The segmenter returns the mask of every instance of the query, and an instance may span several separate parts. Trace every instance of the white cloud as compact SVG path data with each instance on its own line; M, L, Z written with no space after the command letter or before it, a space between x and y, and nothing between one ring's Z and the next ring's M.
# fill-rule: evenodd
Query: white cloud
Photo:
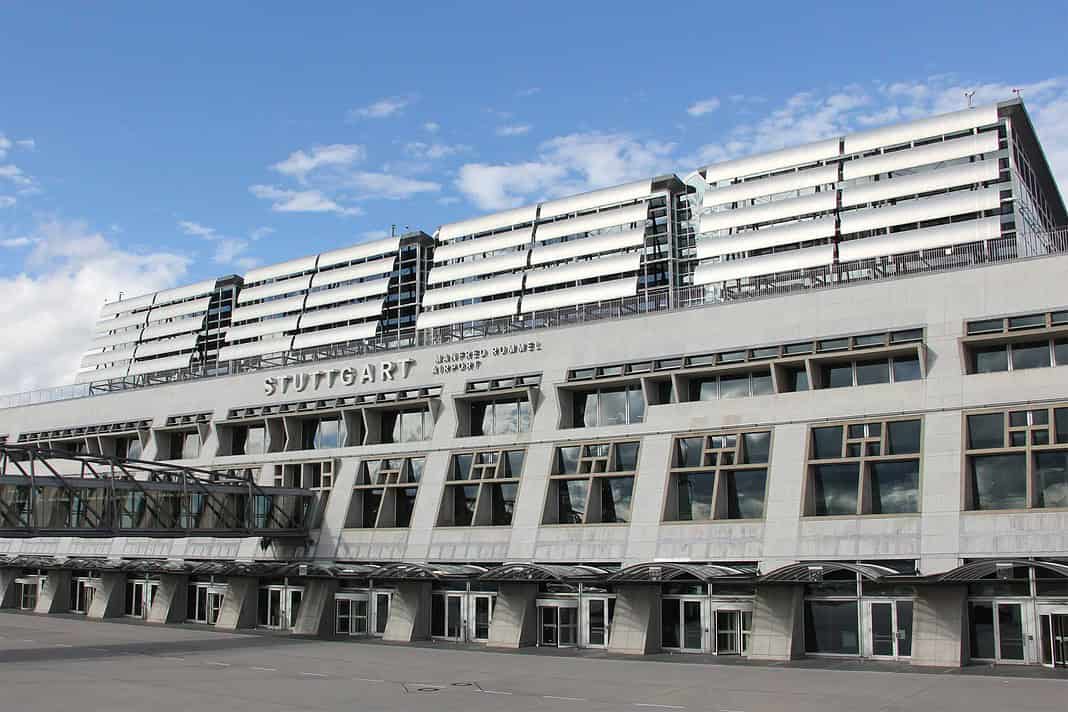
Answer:
M367 240L379 240L390 236L390 232L385 230L372 230L361 233L361 237Z
M273 165L272 169L284 175L296 178L298 182L305 184L309 173L318 169L325 167L347 166L365 159L367 154L365 147L358 144L332 144L323 146L314 146L309 152L299 150L292 153L284 160Z
M15 197L11 196L0 196L0 209L7 208L11 207L15 205L17 201Z
M415 158L425 160L436 160L461 153L467 152L471 150L470 146L463 144L452 144L430 143L414 141L405 144L404 151L409 155Z
M82 354L88 346L100 308L106 299L115 300L120 289L132 296L175 286L185 275L190 261L186 256L163 251L135 252L119 247L81 221L49 220L39 225L25 240L37 244L15 276L0 278L0 292L6 296L0 303L0 339L9 344L18 343L18 348L0 350L0 392L15 392L72 382Z
M272 201L271 209L276 212L288 212L335 213L342 215L359 215L363 211L357 207L343 207L317 190L305 190L299 191L280 188L268 185L254 185L249 188L252 195L260 199Z
M204 226L196 222L183 220L178 223L180 228L185 234L210 240L214 240L218 238L216 230L210 227Z
M523 89L516 92L516 95L520 97L529 97L541 92L541 87L531 87L529 88Z
M530 162L522 164L508 165L467 164L461 167L456 183L459 190L483 210L500 210L521 205L527 196L533 193L543 192L566 177L568 171L565 167L547 163Z
M687 112L690 116L699 117L710 113L718 109L721 103L719 98L712 97L697 101L687 108Z
M425 122L423 125L424 130L430 133L437 133L440 129L440 125L436 122L431 121L429 122Z
M7 248L16 248L28 246L33 244L33 240L27 237L23 236L9 239L0 240L0 246Z
M519 124L515 125L505 125L497 127L496 132L497 136L509 137L525 135L531 130L532 126L528 124Z
M20 148L27 150L35 150L36 146L35 140L31 138L27 139L21 139L16 141L15 144Z
M419 193L440 191L441 187L437 182L419 180L389 173L363 171L351 174L344 182L344 186L358 191L358 195L354 196L356 200L363 200L375 198L388 199L403 199Z
M400 113L415 100L413 96L394 96L381 99L368 105L358 108L350 110L349 114L350 118L387 118Z
M13 164L0 165L0 179L5 179L10 181L17 186L24 187L33 185L33 180L28 176L17 166Z
M233 237L219 233L216 229L194 221L183 220L178 222L178 227L184 234L206 240L214 244L213 261L217 264L235 266L242 269L249 269L259 264L260 260L246 254L252 242L260 239L274 232L274 228L266 227L259 227L250 232L248 238Z
M0 159L3 159L12 146L12 142L2 134L0 134Z

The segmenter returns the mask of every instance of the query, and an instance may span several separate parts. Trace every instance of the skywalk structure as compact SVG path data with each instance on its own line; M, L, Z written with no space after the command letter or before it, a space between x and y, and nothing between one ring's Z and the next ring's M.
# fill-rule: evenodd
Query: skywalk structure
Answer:
M106 305L73 387L6 398L0 411L4 469L0 476L0 600L7 607L275 629L318 635L450 640L499 646L577 646L637 654L665 650L778 659L834 654L956 666L974 661L1063 666L1068 656L1068 384L1061 367L1068 366L1068 215L1022 103L1012 101L877 129L545 202L351 247Z

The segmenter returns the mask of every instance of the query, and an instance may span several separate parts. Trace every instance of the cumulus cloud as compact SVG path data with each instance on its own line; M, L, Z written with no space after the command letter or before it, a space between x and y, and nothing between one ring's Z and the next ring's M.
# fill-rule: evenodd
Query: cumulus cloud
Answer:
M690 116L697 117L711 113L719 108L721 103L719 98L711 97L697 101L687 108L687 112Z
M9 181L19 187L27 187L33 185L33 180L28 176L17 166L13 164L0 165L0 179Z
M423 123L424 130L429 133L437 133L440 129L440 125L436 122L431 121Z
M517 125L505 125L497 127L496 132L497 136L508 137L519 136L527 134L531 130L532 126L528 124L519 124Z
M436 182L420 180L390 173L361 171L353 173L345 180L344 185L356 191L355 199L360 200L374 198L395 200L407 198L420 193L439 192L442 187Z
M470 152L471 147L464 144L455 144L429 143L418 141L405 143L405 152L409 155L415 158L425 160L436 160L462 153Z
M0 240L0 246L7 248L18 248L28 246L33 244L33 240L28 237L23 236L19 237Z
M334 213L351 216L361 214L362 210L357 207L343 207L317 190L292 190L270 185L252 185L249 189L252 195L260 199L271 201L271 209L276 212L319 213Z
M456 184L459 189L480 208L486 210L499 210L518 206L525 200L525 196L546 191L567 176L567 169L562 166L536 162L505 165L491 165L480 163L466 164L460 168Z
M11 196L0 196L0 209L7 208L11 207L15 205L17 201L15 197Z
M213 228L194 221L183 220L178 222L178 227L184 234L202 239L214 244L213 261L217 264L237 267L246 270L258 265L260 261L256 258L247 255L250 243L274 232L273 228L265 227L256 228L245 238L223 235Z
M316 146L308 151L298 150L292 153L284 160L273 165L272 169L281 174L295 178L301 183L305 183L309 173L320 168L335 166L347 166L362 160L366 157L366 148L358 144L333 144L322 146Z
M87 349L100 308L105 300L115 300L121 290L127 295L141 294L175 286L185 277L190 260L187 256L159 250L139 252L120 247L81 221L46 220L25 236L19 246L34 245L16 275L0 278L0 290L6 296L0 304L0 338L6 343L18 343L18 348L0 350L0 392L10 393L72 382L83 352Z
M414 96L394 96L380 99L368 105L350 110L349 114L350 118L387 118L399 114L415 100Z

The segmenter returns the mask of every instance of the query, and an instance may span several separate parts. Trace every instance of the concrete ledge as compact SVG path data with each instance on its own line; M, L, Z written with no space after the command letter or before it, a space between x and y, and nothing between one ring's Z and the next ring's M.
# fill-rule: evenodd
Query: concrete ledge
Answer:
M431 587L430 582L403 582L398 585L392 598L388 620L383 637L385 641L400 642L430 639Z
M647 585L622 585L617 588L616 604L610 632L609 647L610 652L632 655L644 655L661 651L661 610L660 601L661 587L658 583Z

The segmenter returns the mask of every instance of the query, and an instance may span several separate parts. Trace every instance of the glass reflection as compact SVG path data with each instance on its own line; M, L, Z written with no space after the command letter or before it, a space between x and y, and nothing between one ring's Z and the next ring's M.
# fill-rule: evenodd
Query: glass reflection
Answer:
M918 491L919 460L870 463L871 512L875 514L906 513L918 513L919 489Z
M828 515L848 515L857 513L859 470L859 464L855 463L819 465L812 466L812 479L813 493L812 498L813 514L821 516Z
M1024 454L971 456L973 499L973 508L981 510L1014 509L1022 509L1027 507L1026 490L1026 463Z

